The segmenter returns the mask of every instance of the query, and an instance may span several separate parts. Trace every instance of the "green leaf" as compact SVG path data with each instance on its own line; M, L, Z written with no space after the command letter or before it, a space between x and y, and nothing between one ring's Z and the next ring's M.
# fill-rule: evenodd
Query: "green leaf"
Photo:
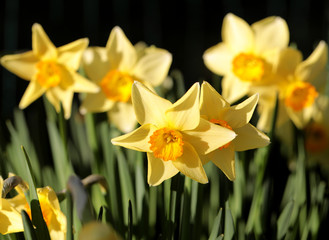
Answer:
M27 213L26 213L23 209L21 213L22 217L23 224L24 230L24 236L26 240L34 240L38 239L33 226L31 221Z
M212 230L209 237L209 240L213 240L217 239L217 236L221 233L219 232L221 227L222 213L222 208L221 208L218 213L214 221L214 223L212 227Z
M33 224L36 228L36 230L35 230L38 237L38 239L46 240L50 240L49 232L46 224L43 217L39 201L35 199L34 199L30 202L32 217L32 222Z
M233 218L231 212L229 208L229 205L228 200L225 204L225 217L224 234L224 239L227 240L233 239L234 233L235 231Z
M28 182L29 186L29 192L28 201L37 200L38 200L37 190L36 189L34 176L32 174L32 169L29 157L24 147L22 145L21 147L25 157L25 161L24 165L27 172L26 174L27 178L26 181Z
M291 214L293 210L294 206L294 201L292 200L287 203L287 204L280 215L277 222L277 239L282 239L285 235L290 225Z

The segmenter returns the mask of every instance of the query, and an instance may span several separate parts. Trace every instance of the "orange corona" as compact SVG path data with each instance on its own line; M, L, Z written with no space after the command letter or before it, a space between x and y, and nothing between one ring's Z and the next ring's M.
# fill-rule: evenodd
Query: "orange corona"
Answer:
M232 70L234 74L242 80L244 81L251 82L258 82L263 78L265 71L265 62L263 59L252 54L242 53L241 53L235 57L232 62Z
M295 111L299 111L307 107L311 106L318 95L318 93L313 85L309 83L300 81L298 81L292 84L291 84L287 87L285 101L286 106L290 107L291 108Z

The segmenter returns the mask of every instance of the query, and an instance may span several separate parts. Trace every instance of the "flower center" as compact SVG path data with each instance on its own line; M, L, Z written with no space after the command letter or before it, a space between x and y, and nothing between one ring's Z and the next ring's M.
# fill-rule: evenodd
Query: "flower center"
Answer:
M46 223L48 227L50 223L53 216L53 211L51 207L50 208L50 204L47 199L46 196L38 195L41 210L45 223ZM32 216L30 207L28 203L26 203L25 208L24 210L26 211L32 221Z
M170 129L165 127L157 130L152 135L149 142L151 145L150 149L153 151L155 157L159 158L165 161L171 160L175 160L183 154L183 146L184 144L182 134L178 131Z
M127 102L130 100L131 94L131 90L134 79L128 74L121 72L117 70L110 70L105 76L100 83L101 88L105 94L107 98L114 101Z
M326 130L323 126L319 124L314 123L309 125L306 129L306 133L305 144L306 149L311 152L321 152L328 148L329 146L329 141L328 136Z
M37 80L40 85L46 88L55 87L59 85L61 81L63 70L62 72L62 67L54 61L50 60L45 60L37 63L36 66L38 70L36 77Z
M232 62L233 68L232 70L234 74L242 80L244 81L253 82L257 82L261 80L264 75L265 69L265 62L263 59L252 54L241 53L235 57Z
M318 95L318 93L316 90L314 86L309 83L305 82L297 81L298 82L289 85L286 92L285 102L286 106L290 107L295 111L299 111L306 107L311 106Z
M215 123L213 124L219 125L228 129L233 130L231 126L225 121L223 120L211 119L210 122ZM229 146L231 142L231 141L227 143L220 147L219 148L220 150L225 148L229 147Z

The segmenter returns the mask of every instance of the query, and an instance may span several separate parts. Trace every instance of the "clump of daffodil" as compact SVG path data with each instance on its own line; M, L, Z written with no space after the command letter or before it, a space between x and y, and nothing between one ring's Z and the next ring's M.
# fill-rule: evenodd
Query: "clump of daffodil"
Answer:
M270 139L263 133L249 123L258 101L258 94L255 94L238 105L232 106L207 82L202 83L201 92L200 111L201 117L202 117L213 123L234 131L238 135L233 140L213 151L202 158L204 164L211 161L224 172L225 175L231 180L235 180L235 152L258 148L266 146L270 143Z
M89 112L107 112L109 120L112 123L120 130L125 133L133 130L136 126L137 122L135 118L131 100L131 88L134 81L138 81L151 87L159 86L166 78L172 59L171 54L166 50L154 47L147 47L140 44L133 46L119 27L114 27L110 34L106 47L92 47L87 50L83 57L83 67L87 76L94 82L100 86L101 92L94 94L88 94L84 100L80 109L82 113Z
M277 84L278 88L279 108L277 119L277 126L279 127L288 120L291 119L295 126L300 129L304 128L311 119L314 107L314 103L319 94L324 90L327 77L327 71L326 67L328 56L328 49L327 44L323 41L321 41L311 55L307 59L303 61L301 52L296 49L290 48L286 48L280 52L278 62L276 68L276 75L278 80ZM261 129L268 131L269 130L275 106L276 98L277 93L270 88L268 89L264 88L260 91L263 96L260 102L260 120L258 126Z
M49 233L52 240L62 240L66 239L66 218L60 209L59 202L56 194L52 188L48 186L37 189L37 193L43 217L48 228ZM31 213L31 209L27 201L24 193L27 189L23 189L21 185L14 187L18 194L12 198L1 198L0 202L2 206L0 212L0 218L1 222L0 226L1 234L11 233L24 231L22 220L20 214L22 210L26 211L30 218L32 217ZM3 181L1 177L0 182L0 186L3 187Z
M35 23L32 27L32 51L19 54L7 55L1 58L1 64L10 71L21 78L30 82L20 102L19 107L23 109L45 93L47 98L59 113L61 103L63 107L65 118L69 118L71 114L71 109L74 92L96 92L100 89L94 84L76 72L79 68L82 55L88 44L88 39L80 39L66 45L56 48L46 34L41 25Z
M132 89L132 102L135 112L137 121L142 125L132 132L112 139L113 144L139 151L146 152L148 160L148 182L151 186L160 184L165 180L171 178L179 172L201 183L207 183L208 179L204 170L200 156L207 154L232 141L237 136L232 130L212 123L200 117L199 104L199 84L195 83L185 94L183 97L173 104L169 101L160 97L139 82L134 82Z
M227 101L232 102L238 100L245 95L250 93L250 89L254 86L259 86L272 84L275 79L273 76L273 67L278 51L288 46L289 40L289 31L285 20L279 17L269 17L255 23L250 26L247 22L231 13L224 17L222 28L222 42L206 50L203 56L206 67L216 74L223 76L222 82L223 96Z
M315 103L315 108L313 112L311 122L307 124L304 130L305 132L305 147L310 163L315 163L315 162L319 163L323 166L329 168L329 158L328 160L329 152L329 100L328 96L324 95L319 95Z

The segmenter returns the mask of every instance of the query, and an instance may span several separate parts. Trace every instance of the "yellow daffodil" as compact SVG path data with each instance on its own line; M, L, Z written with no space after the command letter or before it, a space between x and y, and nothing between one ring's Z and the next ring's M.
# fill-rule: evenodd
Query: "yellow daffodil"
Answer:
M329 168L329 158L328 160L329 152L329 100L328 96L324 95L320 95L317 99L315 103L315 107L314 111L312 115L312 120L305 128L305 147L308 155L308 159L313 163L317 162L326 167Z
M247 22L231 13L224 17L222 28L222 42L206 50L203 56L204 62L208 69L219 75L224 76L222 80L223 97L229 102L233 102L250 93L250 88L254 86L269 85L274 81L273 76L273 68L278 50L285 48L289 42L289 31L285 20L279 17L269 17L255 23L250 26Z
M56 194L51 187L47 186L47 187L37 189L37 193L43 217L47 225L50 235L51 239L56 240L62 240L66 239L66 219L65 215L61 212L58 200ZM20 186L14 187L18 193L15 197L8 199L1 199L0 201L2 205L0 212L1 223L0 229L2 234L25 231L24 230L20 214L22 210L25 210L31 219L31 210L29 205L25 197L24 190ZM1 186L2 188L2 181Z
M83 64L85 72L90 79L100 86L101 90L98 94L88 94L84 100L80 109L82 113L89 112L107 112L110 121L123 132L130 132L135 128L137 123L131 101L131 88L134 81L139 81L151 87L157 86L163 82L167 75L172 59L171 55L168 51L154 47L144 47L140 44L134 47L119 27L114 27L110 34L108 41L105 48L99 47L88 48L83 58Z
M7 55L1 58L1 64L10 71L21 78L30 82L19 104L19 108L25 108L38 98L45 93L47 98L59 113L60 109L61 102L64 110L65 118L69 118L71 114L71 109L74 92L96 92L100 89L94 84L77 73L82 55L88 44L88 39L81 39L60 47L56 48L45 33L41 25L35 23L32 27L32 50L21 54Z
M209 161L211 161L224 172L227 177L231 180L235 180L235 151L243 151L251 149L263 147L269 144L270 140L267 136L252 125L249 122L252 116L258 100L258 93L252 96L238 105L232 106L208 83L204 82L201 88L200 115L211 122L234 131L238 135L232 141L222 146L201 158L204 165Z
M311 118L315 101L321 91L323 91L326 83L327 73L326 67L328 55L328 49L327 44L323 41L321 41L311 55L306 60L302 61L302 54L297 50L292 48L288 48L281 51L276 69L278 81L279 110L277 119L278 127L287 120L291 119L297 128L303 129ZM272 114L275 106L276 92L271 89L265 89L264 87L263 96L260 102L260 120L258 127L268 132L271 122Z
M200 118L199 103L199 84L197 83L190 88L183 97L173 104L169 101L160 97L140 83L135 81L132 88L132 102L135 112L137 120L141 125L139 128L128 134L112 139L113 145L118 145L138 151L147 152L148 164L148 182L151 186L160 184L165 180L171 178L179 172L201 183L207 183L208 179L204 170L200 159L200 155L205 155L232 141L236 135L232 130L226 128L212 123L204 119Z

